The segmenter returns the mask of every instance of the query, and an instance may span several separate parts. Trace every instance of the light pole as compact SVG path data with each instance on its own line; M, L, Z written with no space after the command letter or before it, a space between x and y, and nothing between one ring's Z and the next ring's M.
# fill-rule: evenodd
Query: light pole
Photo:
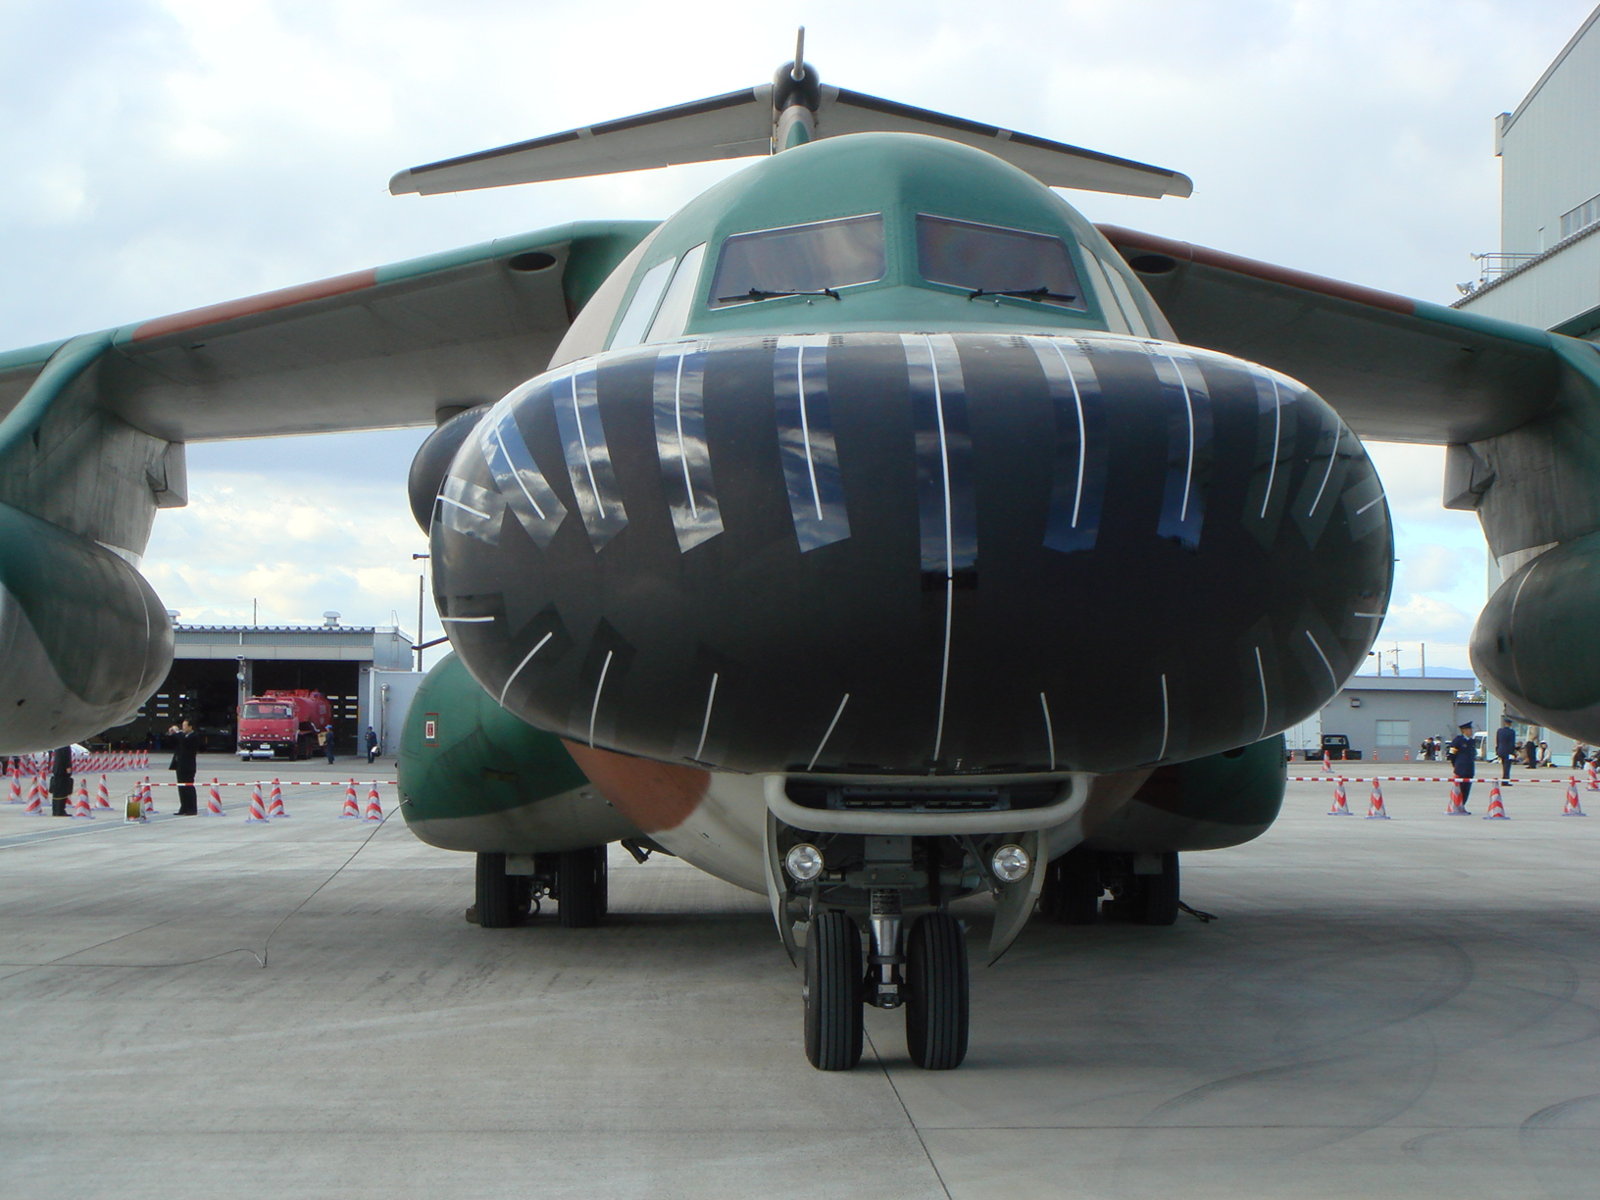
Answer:
M418 614L415 651L417 657L416 668L419 673L422 669L422 656L424 645L423 628L425 579L425 569L419 573ZM431 555L427 553L412 553L413 561L430 559Z

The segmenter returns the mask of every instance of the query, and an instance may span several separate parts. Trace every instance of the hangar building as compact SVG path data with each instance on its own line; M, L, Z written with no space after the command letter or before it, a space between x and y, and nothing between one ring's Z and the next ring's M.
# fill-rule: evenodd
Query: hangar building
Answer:
M174 625L175 653L169 675L132 722L108 731L102 737L114 744L144 745L187 715L202 733L205 751L232 751L236 744L236 708L244 697L268 690L313 689L327 696L334 710L335 753L354 754L368 724L375 726L387 747L391 728L396 736L413 688L413 641L396 627L343 626L332 614L322 626Z

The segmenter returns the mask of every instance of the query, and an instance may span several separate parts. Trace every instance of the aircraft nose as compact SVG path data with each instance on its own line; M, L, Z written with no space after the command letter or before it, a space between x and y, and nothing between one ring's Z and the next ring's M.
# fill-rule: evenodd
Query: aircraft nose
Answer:
M436 599L458 653L488 693L526 721L586 744L745 771L817 769L889 771L1110 770L1213 753L1253 741L1317 710L1365 657L1388 599L1392 553L1382 486L1358 441L1321 399L1289 378L1222 355L1152 341L1098 337L858 333L688 342L617 352L555 370L517 389L486 416L452 461L431 524Z

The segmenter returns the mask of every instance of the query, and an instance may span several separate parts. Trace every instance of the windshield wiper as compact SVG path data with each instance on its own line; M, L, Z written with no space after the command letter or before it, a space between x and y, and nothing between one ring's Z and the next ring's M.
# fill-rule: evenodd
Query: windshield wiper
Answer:
M741 301L755 301L773 298L796 296L824 296L837 300L841 300L840 294L831 288L825 288L813 291L797 290L777 290L773 291L751 288L748 292L730 296L719 297L717 303L729 303Z
M997 296L1041 300L1052 300L1068 302L1078 299L1076 295L1055 292L1043 285L1033 289L991 290L980 288L969 293L968 299L972 300L983 296Z

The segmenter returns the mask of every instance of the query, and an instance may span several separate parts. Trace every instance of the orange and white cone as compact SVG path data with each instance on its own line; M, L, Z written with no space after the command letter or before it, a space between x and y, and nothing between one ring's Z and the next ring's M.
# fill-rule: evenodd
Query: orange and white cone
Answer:
M377 785L375 781L371 786L367 798L363 820L370 821L380 821L384 818Z
M1592 791L1600 791L1600 765L1592 758L1587 765L1587 773L1588 777L1587 790Z
M1496 780L1491 787L1491 800L1484 819L1508 819L1503 803L1499 784Z
M270 803L266 814L269 819L288 817L284 804L279 780L273 779L272 784Z
M1567 816L1585 816L1580 802L1577 777L1572 777L1569 781L1569 786L1566 793L1565 802L1562 815Z
M109 790L107 776L102 773L97 793L95 804L96 809L111 810L111 805L109 799Z
M358 798L356 781L351 778L347 787L340 819L360 819L361 815Z
M267 823L268 818L263 801L260 783L253 784L246 823Z
M76 795L72 815L73 819L94 819L89 799L86 780L81 780Z
M1369 802L1369 810L1367 814L1367 819L1391 819L1386 810L1379 779L1375 777L1372 783L1372 790Z
M1461 790L1461 780L1452 777L1446 815L1469 815L1466 809Z
M1327 815L1353 815L1348 807L1345 783L1345 778L1341 776L1337 779L1334 792L1332 805Z
M20 774L14 769L8 772L9 778L9 789L8 804L20 804L24 802L21 789Z
M35 777L29 792L24 814L39 814L43 812L43 805L44 791L38 778Z
M1327 773L1332 774L1332 768L1329 754L1325 751L1323 755L1322 762L1324 772Z
M214 777L208 791L206 815L225 815L219 791L219 780Z

